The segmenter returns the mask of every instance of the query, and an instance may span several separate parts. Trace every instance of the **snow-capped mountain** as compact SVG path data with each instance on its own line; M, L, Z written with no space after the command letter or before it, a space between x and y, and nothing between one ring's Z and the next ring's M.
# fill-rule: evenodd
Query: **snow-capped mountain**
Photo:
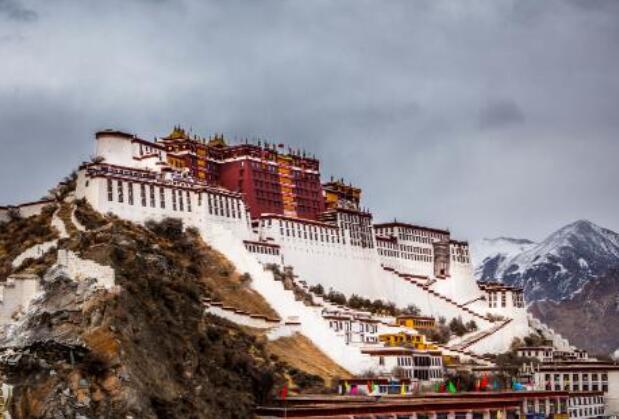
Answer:
M480 246L481 262L476 263L476 274L479 280L500 280L506 283L523 287L526 299L530 302L542 299L558 300L568 298L578 291L590 280L606 272L611 268L619 265L619 234L586 220L580 220L563 227L537 244L529 241L503 238L485 241L486 247ZM498 244L494 251L489 248L493 243Z
M495 275L496 270L503 262L524 251L534 246L535 243L527 239L518 239L506 237L501 237L492 239L486 238L472 243L471 250L472 262L476 269L475 274L477 278L491 278Z

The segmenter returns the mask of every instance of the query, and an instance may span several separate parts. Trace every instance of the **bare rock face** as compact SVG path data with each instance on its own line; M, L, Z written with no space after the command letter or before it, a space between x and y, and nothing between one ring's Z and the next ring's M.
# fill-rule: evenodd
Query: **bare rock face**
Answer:
M62 240L58 245L115 269L117 287L108 290L97 287L94 279L77 281L55 271L44 277L42 295L32 302L28 312L0 337L0 369L7 383L13 385L13 396L9 408L13 418L133 417L137 418L178 417L205 418L235 418L252 417L255 405L266 401L282 378L281 366L269 357L261 342L227 321L204 314L201 299L212 294L205 282L206 268L217 271L217 260L195 234L189 233L162 237L145 228L113 219L108 227L99 231L73 232L70 238Z
M542 321L550 325L557 331L579 347L584 348L594 354L608 355L619 348L619 336L611 329L619 323L619 268L609 270L606 274L587 283L582 290L569 299L565 299L557 302L546 300L533 303L529 309L532 313Z

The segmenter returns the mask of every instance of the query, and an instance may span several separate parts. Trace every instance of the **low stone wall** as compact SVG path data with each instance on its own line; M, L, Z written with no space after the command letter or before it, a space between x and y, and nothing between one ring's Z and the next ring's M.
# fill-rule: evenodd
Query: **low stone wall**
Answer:
M12 267L15 269L19 267L27 259L38 259L42 257L46 253L50 250L56 247L58 240L53 240L44 243L35 245L29 248L16 257L12 262Z
M15 314L20 311L25 311L40 290L40 277L30 274L16 274L8 277L5 283L0 284L0 325L4 325L12 322Z
M54 213L52 217L51 224L51 226L57 230L60 238L68 238L69 236L64 223L58 214L60 210L61 209L57 209Z
M66 270L67 275L75 280L83 280L89 278L93 278L97 280L97 284L107 289L109 289L115 286L115 273L113 268L99 264L91 260L81 259L78 255L71 251L63 249L58 249L58 255L57 264Z
M219 302L210 302L205 304L205 312L224 318L236 324L259 329L270 329L279 326L281 322L279 319L270 319L265 316L256 314L247 313L232 307L226 306Z

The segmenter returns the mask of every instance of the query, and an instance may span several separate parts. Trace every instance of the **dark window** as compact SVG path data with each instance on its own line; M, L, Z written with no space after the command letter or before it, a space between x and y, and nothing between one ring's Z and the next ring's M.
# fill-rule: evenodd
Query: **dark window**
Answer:
M124 200L123 188L123 184L122 181L119 180L117 183L118 198L118 202L122 203Z
M128 202L130 205L134 205L134 198L133 183L128 183Z
M146 207L146 193L145 186L144 184L140 184L141 199L141 203L143 207Z
M112 181L111 179L107 179L107 187L108 201L113 201L113 186Z

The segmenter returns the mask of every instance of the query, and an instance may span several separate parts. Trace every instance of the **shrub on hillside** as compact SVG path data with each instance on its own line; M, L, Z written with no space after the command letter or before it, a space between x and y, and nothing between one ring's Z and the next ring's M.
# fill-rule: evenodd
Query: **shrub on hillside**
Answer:
M325 297L331 302L335 304L343 305L347 305L347 300L344 294L333 290L331 288Z
M402 314L417 316L421 314L421 310L415 305L413 304L409 304L403 311L402 309Z
M173 218L166 218L159 222L151 220L146 221L145 226L154 233L160 237L167 239L171 241L177 241L182 237L183 233L183 223L181 219Z
M311 292L319 296L323 296L324 294L324 287L320 284L316 284L318 285L312 286L309 288L310 292Z
M452 333L458 336L462 336L467 333L467 329L462 320L460 316L456 318L452 318L452 319L449 324L449 328Z

